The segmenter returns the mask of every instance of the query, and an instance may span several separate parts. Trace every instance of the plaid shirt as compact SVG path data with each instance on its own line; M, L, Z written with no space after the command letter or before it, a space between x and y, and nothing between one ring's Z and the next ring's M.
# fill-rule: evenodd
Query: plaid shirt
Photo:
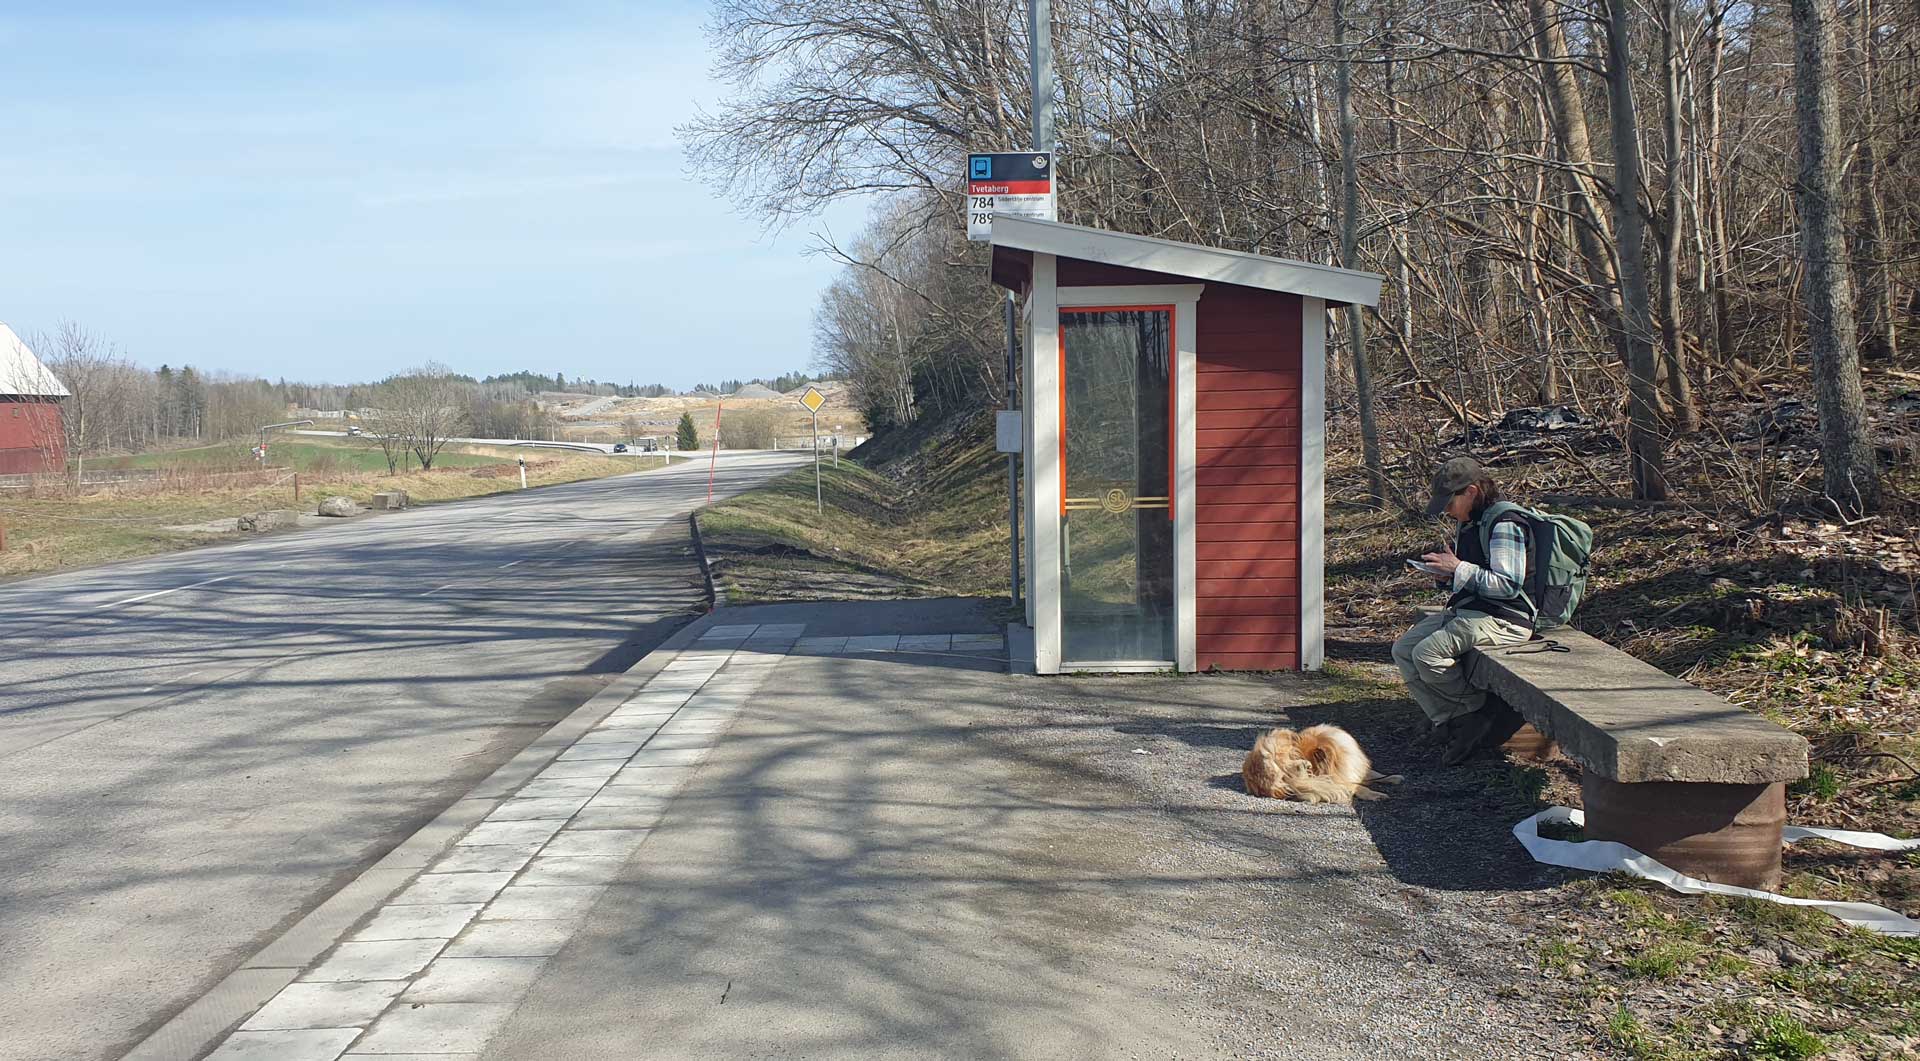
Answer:
M1509 520L1494 525L1489 543L1489 563L1485 567L1463 560L1453 574L1452 587L1455 592L1465 591L1491 601L1504 601L1517 599L1523 593L1527 571L1527 546L1525 532L1519 523ZM1478 525L1467 525L1461 533L1479 533Z

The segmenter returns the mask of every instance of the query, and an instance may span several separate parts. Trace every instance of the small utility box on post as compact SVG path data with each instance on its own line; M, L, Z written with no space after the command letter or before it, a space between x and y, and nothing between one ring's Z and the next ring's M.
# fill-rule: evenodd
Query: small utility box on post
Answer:
M823 515L823 495L821 483L821 473L818 449L818 415L826 400L823 394L814 387L810 385L800 399L801 404L809 410L812 418L812 446L816 477L816 505L817 515ZM835 459L837 467L837 450Z
M1020 454L1026 486L1021 506L1028 552L1026 609L1039 674L1075 671L1316 670L1322 662L1326 322L1332 306L1376 304L1383 278L1374 274L1021 217L994 217L992 281L1025 297L1022 416L1002 415L998 448Z

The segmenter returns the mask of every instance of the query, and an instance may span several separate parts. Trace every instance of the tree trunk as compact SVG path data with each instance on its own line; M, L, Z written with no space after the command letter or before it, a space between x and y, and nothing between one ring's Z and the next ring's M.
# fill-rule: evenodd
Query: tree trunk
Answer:
M1853 257L1858 286L1859 338L1860 358L1876 360L1890 358L1895 353L1896 337L1893 321L1892 294L1886 262L1886 228L1880 208L1876 138L1874 69L1877 61L1872 0L1858 0L1860 27L1857 61L1861 74L1860 111L1863 130L1853 170L1857 209Z
M1629 359L1618 297L1618 277L1605 245L1614 233L1599 202L1605 193L1594 175L1595 165L1582 94L1571 65L1565 31L1546 0L1526 0L1537 54L1543 61L1539 71L1550 114L1555 140L1568 165L1565 175L1568 204L1576 219L1571 226L1594 290L1609 293L1599 302L1606 307L1600 323L1608 330L1616 355L1624 366Z
M1689 434L1699 429L1700 421L1688 377L1680 314L1679 282L1685 169L1682 163L1679 32L1679 0L1663 0L1661 33L1663 80L1663 128L1667 170L1664 213L1666 222L1661 233L1661 309L1666 393L1673 411L1673 427Z
M1855 515L1877 509L1880 498L1874 451L1869 442L1844 241L1836 212L1841 196L1841 160L1835 128L1837 104L1833 66L1837 22L1834 0L1791 0L1795 56L1795 94L1801 163L1795 189L1800 219L1809 351L1819 410L1825 494L1842 514Z
M1348 269L1356 268L1359 221L1354 119L1351 94L1351 57L1346 39L1347 23L1345 0L1333 0L1334 42L1337 54L1336 88L1342 168L1341 264ZM1361 428L1364 461L1369 479L1369 500L1374 507L1383 506L1386 500L1385 475L1374 416L1371 374L1366 349L1364 307L1349 304L1347 314L1355 392Z
M1644 221L1638 197L1641 173L1637 117L1632 93L1628 0L1607 0L1607 82L1615 167L1612 195L1628 373L1628 442L1634 498L1642 500L1663 500L1667 497L1656 388L1654 338L1644 254Z
M1383 22L1382 47L1385 58L1383 65L1384 97L1388 104L1387 135L1389 156L1393 159L1400 185L1404 188L1410 186L1407 170L1407 159L1401 148L1401 127L1395 63L1399 17L1397 2L1389 2ZM1415 337L1411 274L1406 220L1404 218L1391 229L1391 243L1398 302L1396 308L1395 325L1400 343L1411 360Z
M1722 129L1721 82L1725 52L1724 16L1718 8L1709 13L1706 34L1706 68L1703 77L1705 145L1701 153L1702 186L1700 197L1703 284L1708 294L1707 303L1715 362L1722 367L1730 366L1737 356L1734 345L1728 284L1731 271L1727 216L1728 199L1722 157Z

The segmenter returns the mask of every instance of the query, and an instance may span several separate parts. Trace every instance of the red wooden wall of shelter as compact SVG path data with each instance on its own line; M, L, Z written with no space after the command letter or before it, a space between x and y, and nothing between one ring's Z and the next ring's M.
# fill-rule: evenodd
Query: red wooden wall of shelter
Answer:
M1299 532L1303 302L1297 295L1208 281L1199 302L1196 329L1196 651L1199 670L1294 670L1300 666ZM1191 283L1191 278L1061 257L1056 282L1063 287Z

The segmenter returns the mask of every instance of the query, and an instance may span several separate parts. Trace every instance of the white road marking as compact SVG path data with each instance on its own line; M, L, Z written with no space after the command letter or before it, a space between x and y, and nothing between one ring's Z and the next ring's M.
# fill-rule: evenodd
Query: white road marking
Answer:
M171 677L140 690L138 695L148 693L167 685L185 681L202 672L200 669Z
M94 610L98 610L137 603L178 592L201 587L228 580L237 576L229 575L214 578L192 584L149 593L117 601L95 606Z

